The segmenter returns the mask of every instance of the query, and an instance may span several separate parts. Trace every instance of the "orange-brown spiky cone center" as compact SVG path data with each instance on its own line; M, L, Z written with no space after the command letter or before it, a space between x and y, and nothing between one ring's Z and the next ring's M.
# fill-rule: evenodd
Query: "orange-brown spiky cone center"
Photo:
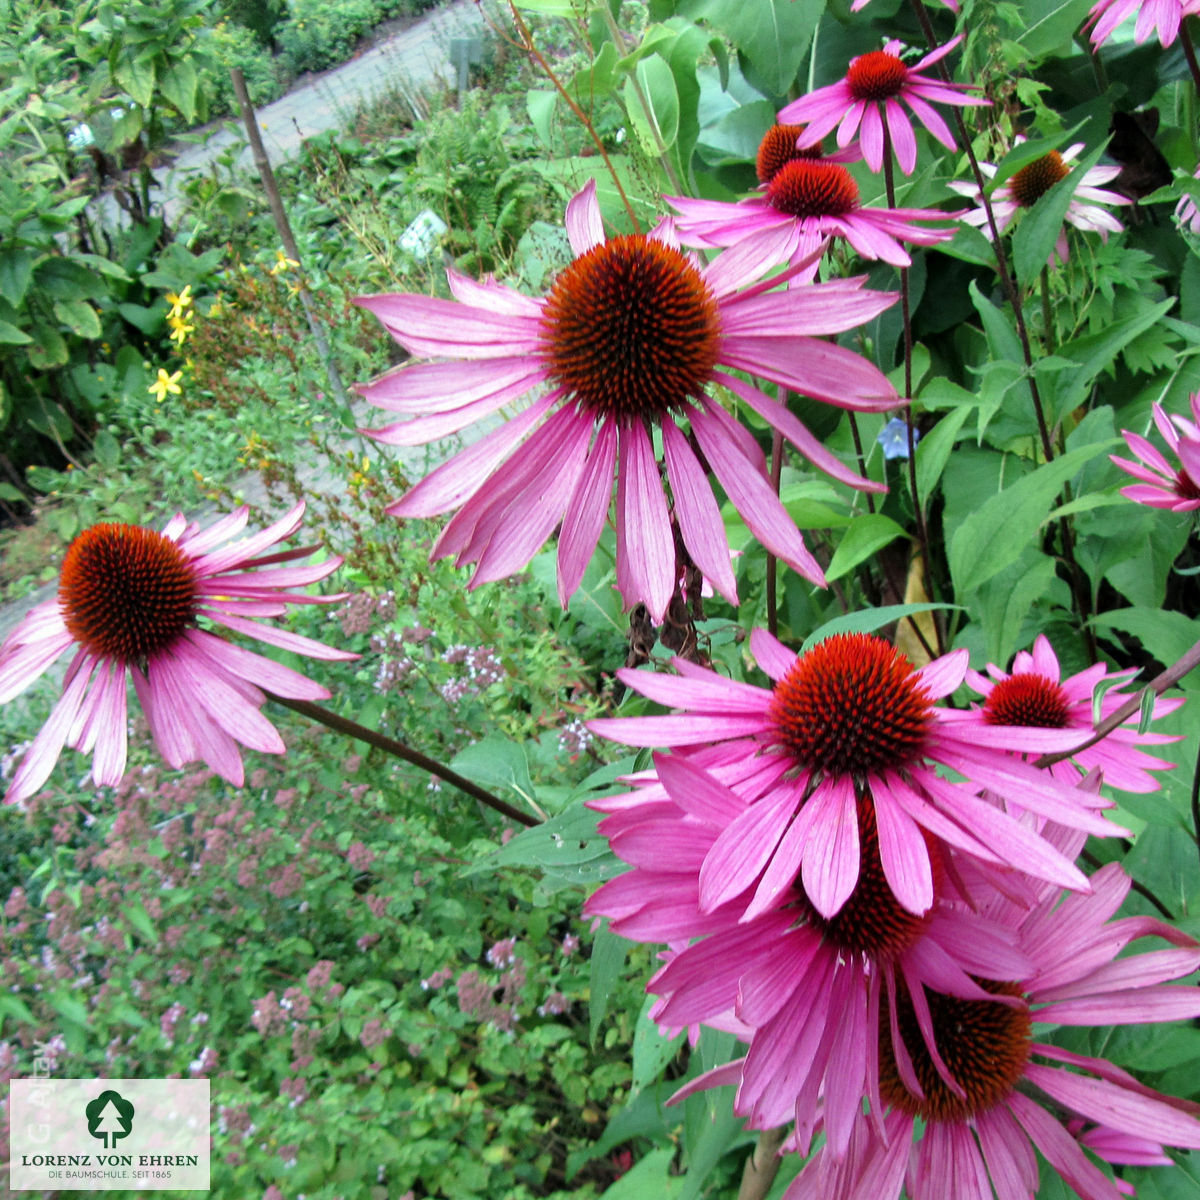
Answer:
M1009 181L1009 189L1016 202L1023 207L1032 207L1041 196L1069 174L1069 168L1064 162L1058 151L1052 151L1023 167L1013 174Z
M768 184L784 165L796 159L812 159L820 157L821 151L819 146L798 148L796 144L805 127L801 124L775 124L764 136L757 151L756 170L759 183Z
M785 164L777 173L767 189L767 199L774 209L797 217L840 216L856 208L858 204L858 189L851 175L844 167L832 163L797 160Z
M59 599L66 627L79 644L96 655L122 662L144 663L148 656L174 642L193 621L196 613L196 577L188 560L173 541L154 531L131 525L105 523L90 527L75 538L65 556L59 586Z
M846 78L853 98L857 101L881 101L897 95L901 90L908 76L908 70L898 57L883 51L871 51L857 58L849 67Z
M889 1021L881 1015L879 1041L880 1092L884 1102L927 1121L956 1122L987 1112L1011 1094L1023 1076L1030 1055L1032 1019L1028 1009L986 1000L966 1000L926 990L936 1046L946 1066L965 1094L963 1098L952 1092L938 1072L922 1037L908 991L900 984L896 1000L899 1032L925 1097L915 1097L902 1082L895 1059ZM975 980L985 990L995 995L1022 996L1017 984Z
M1069 703L1060 685L1044 676L1033 673L1019 673L996 684L986 699L983 710L985 722L992 724L1064 728L1068 725Z
M922 754L933 705L907 658L883 640L863 633L831 636L800 657L775 687L770 712L776 736L802 767L837 775L849 774L861 778L869 773L904 767Z
M628 423L637 420L655 420L682 409L701 394L720 353L720 320L716 299L693 263L681 251L641 235L622 235L597 245L560 272L547 298L543 320L545 354L550 381L564 388L587 413Z
M799 876L794 885L800 898L798 906L804 911L807 924L820 930L826 941L847 954L864 954L876 961L896 959L917 942L929 926L929 916L910 913L900 905L885 877L880 853L875 803L868 793L860 792L856 799L860 849L860 873L853 894L833 918L825 918L813 907L805 894ZM940 855L931 839L926 839L934 871L935 895L944 875Z

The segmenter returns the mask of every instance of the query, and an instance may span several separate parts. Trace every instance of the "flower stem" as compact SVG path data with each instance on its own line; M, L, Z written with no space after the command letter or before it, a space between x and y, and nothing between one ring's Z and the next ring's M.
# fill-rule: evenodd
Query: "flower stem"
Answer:
M913 345L908 268L899 267L904 347L904 395L908 402L905 412L906 437L908 446L907 471L916 527L917 543L925 585L930 595L934 595L934 584L928 556L928 531L923 503L919 494L915 462L915 439L912 407L913 401L913 386L912 369ZM890 209L896 208L894 178L893 149L889 126L883 121L883 153L884 175L887 202ZM943 650L940 624L935 623L939 657ZM918 630L918 636L928 652L932 652ZM917 632L916 622L910 622L912 629Z
M1032 350L1019 291L1010 269L1000 233L986 188L986 183L959 108L953 105L951 110L960 144L967 156L987 221L1002 286L1012 309L1026 369L1026 376L1045 460L1049 464L1055 457L1040 390L1033 372ZM1094 632L1090 625L1091 608L1087 579L1075 556L1068 518L1059 521L1063 555L1071 580L1071 586L1091 662L1099 662L1099 653ZM923 0L911 0L912 6L932 51L940 47ZM946 83L953 82L943 59L935 64L939 74Z
M396 740L341 716L311 702L287 698L268 692L268 698L283 706L339 733L363 742L410 763L456 787L493 810L525 826L533 826L540 823L537 819L521 811L426 755Z
M1200 94L1200 63L1198 63L1194 45L1187 27L1187 15L1181 18L1179 30L1181 44L1197 93Z
M1051 309L1049 293L1049 268L1047 264L1041 269L1040 280L1041 301L1043 321L1043 343L1048 353L1052 343L1051 330Z
M858 463L859 474L865 478L867 474L867 465L856 413L852 410L847 410L847 414ZM875 513L876 509L874 493L868 491L863 493L864 494L869 513Z
M1200 665L1200 641L1198 641L1175 663L1157 676L1112 714L1097 725L1093 734L1077 746L1067 750L1041 755L1033 764L1039 768L1048 766L1082 752L1099 742L1111 732L1140 711L1146 693L1160 695Z
M736 1200L763 1200L771 1189L782 1161L779 1152L787 1135L787 1126L761 1131L754 1149L745 1164L741 1181Z

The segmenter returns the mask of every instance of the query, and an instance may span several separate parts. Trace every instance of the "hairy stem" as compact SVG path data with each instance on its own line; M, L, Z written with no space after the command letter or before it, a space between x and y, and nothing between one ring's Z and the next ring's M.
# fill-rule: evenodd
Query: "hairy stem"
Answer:
M286 698L267 692L269 699L336 732L365 743L412 764L452 785L497 812L525 826L533 826L540 823L537 819L521 811L430 757L396 740L341 716L311 702Z

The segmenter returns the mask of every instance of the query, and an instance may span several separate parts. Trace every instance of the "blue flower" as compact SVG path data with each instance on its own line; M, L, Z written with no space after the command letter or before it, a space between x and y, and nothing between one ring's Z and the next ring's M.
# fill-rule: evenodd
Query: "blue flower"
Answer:
M876 439L882 450L885 459L908 458L909 452L907 425L903 418L895 417L888 421L881 430ZM919 440L919 431L913 429L913 445Z

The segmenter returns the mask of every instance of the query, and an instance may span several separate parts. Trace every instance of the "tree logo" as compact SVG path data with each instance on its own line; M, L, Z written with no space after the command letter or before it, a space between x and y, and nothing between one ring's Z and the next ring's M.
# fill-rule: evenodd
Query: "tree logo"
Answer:
M109 1089L104 1091L84 1107L89 1133L94 1137L101 1139L106 1149L113 1149L116 1141L129 1135L135 1111L134 1105L114 1090Z

